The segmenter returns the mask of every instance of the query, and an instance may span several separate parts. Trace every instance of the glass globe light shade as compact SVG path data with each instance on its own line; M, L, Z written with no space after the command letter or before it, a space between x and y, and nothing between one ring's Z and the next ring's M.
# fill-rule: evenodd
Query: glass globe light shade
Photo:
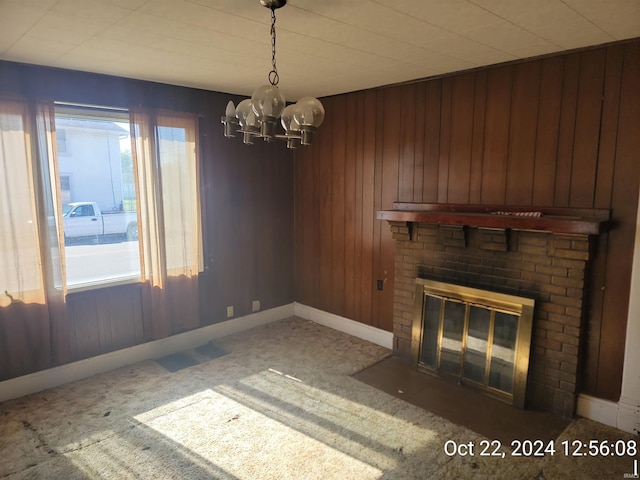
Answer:
M266 84L257 88L254 92L251 98L251 103L257 118L261 121L265 117L280 117L280 116L286 105L284 96L280 91L278 87L274 85Z
M286 107L283 111L281 117L281 123L286 133L291 132L300 132L300 127L299 123L295 119L294 117L296 106L292 104Z
M244 128L247 124L247 118L249 114L253 112L251 101L250 99L245 99L240 102L237 106L235 110L236 112L236 116L241 127Z
M285 135L287 142L287 148L294 149L301 145L301 127L295 119L294 117L296 106L292 104L286 107L283 111L281 117L281 123L285 131Z
M251 108L249 103L249 111L245 119L245 124L242 128L243 134L243 143L249 145L253 144L253 140L254 136L257 136L260 130L259 123L254 112Z
M246 123L248 127L259 127L259 121L253 110L251 110L247 116L246 119Z
M301 97L295 105L296 107L294 117L300 126L305 127L319 127L323 122L325 115L325 111L323 105L318 99L311 97Z

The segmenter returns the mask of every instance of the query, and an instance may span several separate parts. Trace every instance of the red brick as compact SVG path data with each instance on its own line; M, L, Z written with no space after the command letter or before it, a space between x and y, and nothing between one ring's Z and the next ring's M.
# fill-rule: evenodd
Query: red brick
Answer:
M568 288L567 291L567 296L572 297L570 298L582 299L583 297L583 291L582 289L574 288Z
M546 284L551 283L551 275L541 273L523 272L521 278L524 280L535 282L539 284Z
M531 255L546 256L547 254L547 248L548 247L544 246L524 245L520 243L518 246L518 252Z
M562 345L559 341L547 338L539 338L541 339L536 339L535 342L536 346L539 346L550 350L561 351Z
M556 257L573 259L584 260L589 260L589 252L585 251L566 249L558 249L554 252Z
M537 322L536 323L537 327L544 330L549 331L556 332L560 333L564 331L564 326L561 324L554 322L553 322L546 320L542 320Z
M562 352L553 350L548 350L545 355L552 359L554 359L564 363L572 364L577 363L577 356L573 355L566 352Z
M578 288L583 289L583 282L581 279L571 278L567 276L554 276L550 279L552 284L557 285L574 288Z
M587 239L579 240L575 239L571 241L571 249L576 250L589 251L590 249L589 241Z
M557 277L567 277L568 273L568 269L563 267L544 265L536 265L536 272L546 274Z
M567 294L567 289L564 287L552 284L547 284L543 283L538 286L538 289L543 292L545 292L556 295L566 296Z
M545 374L549 376L557 379L561 381L574 384L576 383L576 376L567 372L564 372L559 369L551 368L545 368Z
M580 299L573 298L560 295L555 295L551 294L551 301L558 304L563 305L570 307L581 308L582 304L582 300Z
M563 325L563 330L565 334L577 337L581 336L580 335L580 328L568 325Z
M580 318L582 314L582 308L571 307L567 307L565 311L566 315L572 316L578 318Z
M578 355L578 343L574 344L570 344L566 343L562 345L562 351L576 356Z
M566 392L568 392L575 393L576 389L576 382L569 382L561 380L559 385L560 389Z
M563 346L567 344L577 346L579 343L579 338L574 336L567 335L563 333L553 332L547 332L547 338L560 342Z
M529 245L546 246L549 240L550 235L545 233L537 233L529 232L525 233L520 231L518 237L518 242L521 244Z
M549 313L549 320L565 325L569 325L575 327L579 327L581 323L581 319L572 315L565 315L553 313Z
M552 265L554 260L553 257L549 256L545 254L543 255L527 255L523 256L523 262L530 263L536 265Z

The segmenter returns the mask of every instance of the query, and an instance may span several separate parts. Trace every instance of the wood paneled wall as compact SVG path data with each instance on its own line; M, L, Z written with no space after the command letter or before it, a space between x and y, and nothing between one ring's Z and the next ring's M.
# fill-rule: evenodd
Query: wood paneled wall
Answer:
M323 99L327 115L314 146L297 151L295 165L295 249L296 301L391 332L393 307L394 246L387 223L375 220L376 210L392 208L393 202L484 204L594 208L611 208L614 226L610 233L600 236L589 282L587 335L584 342L582 392L617 401L620 391L640 174L640 41L490 68L416 83L349 94Z
M244 146L239 138L224 139L220 118L229 99L239 100L224 94L114 77L32 66L0 61L0 95L17 95L33 99L50 99L63 102L120 107L139 106L195 113L201 117L201 174L205 270L200 277L201 326L227 320L226 307L233 304L236 317L251 313L252 300L260 300L262 310L291 303L293 299L293 178L292 155L281 142L270 144L259 142L252 146ZM48 319L46 307L17 305L0 310L0 380L139 344L152 338L144 327L150 320L142 302L140 284L135 284L68 294L66 321L54 325ZM172 322L173 334L193 327L181 325L179 318Z

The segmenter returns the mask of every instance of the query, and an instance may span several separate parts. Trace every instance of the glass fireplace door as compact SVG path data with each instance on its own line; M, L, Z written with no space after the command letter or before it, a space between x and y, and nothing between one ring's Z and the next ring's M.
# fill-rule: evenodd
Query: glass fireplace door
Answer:
M414 322L414 339L417 328L420 332L420 343L414 349L419 369L440 375L457 378L460 382L474 385L494 395L522 407L524 403L524 389L526 385L533 305L533 300L451 285L454 289L447 291L443 286L449 285L435 282L437 288L428 288L421 282L430 282L419 278L420 284L417 293L420 297L416 302L416 318Z

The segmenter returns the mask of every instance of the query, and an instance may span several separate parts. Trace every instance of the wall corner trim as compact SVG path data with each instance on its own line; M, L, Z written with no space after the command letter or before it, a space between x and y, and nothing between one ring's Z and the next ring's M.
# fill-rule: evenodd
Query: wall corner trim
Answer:
M376 344L391 350L393 346L393 333L368 325L334 314L295 302L294 305L294 315L334 329Z
M192 349L205 344L214 339L241 332L259 326L274 322L294 315L294 303L278 307L214 324L158 340L141 344L26 375L0 382L0 402L39 392L51 388L147 360L160 358L178 352Z

